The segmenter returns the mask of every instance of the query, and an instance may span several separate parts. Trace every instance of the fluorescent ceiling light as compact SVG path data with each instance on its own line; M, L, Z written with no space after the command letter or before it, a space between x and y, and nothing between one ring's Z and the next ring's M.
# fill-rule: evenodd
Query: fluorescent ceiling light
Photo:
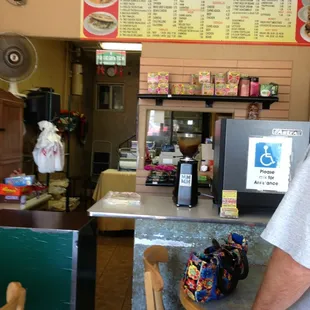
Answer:
M112 50L129 51L142 51L142 44L140 43L123 43L105 42L101 42L100 45L102 49L107 50Z

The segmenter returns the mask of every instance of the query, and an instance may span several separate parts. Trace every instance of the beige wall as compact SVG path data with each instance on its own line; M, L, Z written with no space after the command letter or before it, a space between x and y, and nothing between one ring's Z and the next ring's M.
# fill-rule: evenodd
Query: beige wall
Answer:
M129 138L136 133L136 119L137 103L138 101L137 96L139 84L139 74L140 54L127 54L127 64L124 70L123 77L116 77L110 78L106 76L98 76L96 81L107 83L124 83L124 111L120 112L110 111L98 111L94 108L93 117L93 140L104 140L112 142L113 154L112 156L113 160L113 167L117 167L117 153L119 144ZM94 93L95 91L95 84L94 86Z
M22 92L38 86L45 87L50 87L54 88L55 92L59 93L61 97L62 106L65 106L67 93L66 89L67 85L66 81L67 75L66 70L68 69L66 65L67 61L66 56L66 42L62 41L52 40L46 39L30 38L36 49L38 56L38 65L37 69L32 76L28 79L18 84L19 91ZM7 90L9 85L5 82L0 80L0 88ZM1 20L0 23L1 26Z
M309 55L310 51L310 47L260 46L221 45L181 44L145 43L143 46L142 58L162 58L185 59L202 59L229 60L233 59L242 60L282 60L293 61L293 66L291 86L289 117L290 120L299 120L304 121L309 119L310 68L310 59Z
M11 5L7 0L2 0L0 3L0 32L17 32L28 36L43 37L68 38L79 38L80 16L80 8L82 1L80 0L29 0L26 6L22 7L18 7Z

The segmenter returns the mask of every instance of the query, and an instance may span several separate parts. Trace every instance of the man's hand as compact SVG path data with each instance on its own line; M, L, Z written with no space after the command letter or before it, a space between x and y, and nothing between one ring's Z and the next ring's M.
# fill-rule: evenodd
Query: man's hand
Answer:
M279 248L275 248L267 268L262 285L256 297L252 310L283 310L287 309L292 305L303 295L310 285L310 270L297 263L292 257L280 249Z

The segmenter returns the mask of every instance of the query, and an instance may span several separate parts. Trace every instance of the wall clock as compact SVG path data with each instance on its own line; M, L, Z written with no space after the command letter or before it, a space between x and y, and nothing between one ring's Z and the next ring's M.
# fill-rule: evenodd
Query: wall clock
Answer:
M117 74L116 73L115 67L111 67L107 68L106 72L109 77L113 77Z

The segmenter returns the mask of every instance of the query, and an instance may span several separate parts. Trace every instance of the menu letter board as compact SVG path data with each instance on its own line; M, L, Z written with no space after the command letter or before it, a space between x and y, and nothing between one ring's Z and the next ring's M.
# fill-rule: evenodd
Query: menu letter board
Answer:
M241 43L287 45L310 45L310 0L183 0L82 0L81 38L87 40L129 42L161 41L174 42L217 43Z

